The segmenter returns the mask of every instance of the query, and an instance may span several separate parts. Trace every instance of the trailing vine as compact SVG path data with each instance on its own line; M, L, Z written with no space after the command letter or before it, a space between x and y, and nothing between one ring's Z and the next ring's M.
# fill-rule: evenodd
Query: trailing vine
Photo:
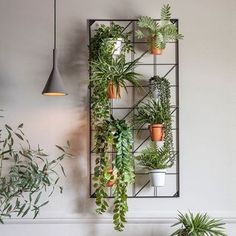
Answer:
M113 218L114 228L119 231L124 230L125 216L128 210L127 199L127 190L128 184L133 183L134 179L133 154L132 156L132 143L133 143L131 130L124 120L114 119L112 116L110 120L106 120L102 123L97 126L96 131L96 142L95 147L96 153L100 155L96 160L96 165L94 171L95 191L97 208L97 212L101 214L105 212L108 207L108 202L104 199L108 196L106 191L107 189L107 184L109 180L109 170L111 164L113 167L113 172L116 173L116 177L115 182L113 186L114 194L114 203ZM115 151L115 158L114 156L112 163L110 158L107 153L110 147Z

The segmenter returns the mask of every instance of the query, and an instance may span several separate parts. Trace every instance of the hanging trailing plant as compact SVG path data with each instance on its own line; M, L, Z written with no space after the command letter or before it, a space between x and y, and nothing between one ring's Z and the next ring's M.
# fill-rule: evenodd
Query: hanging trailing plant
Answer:
M183 35L178 33L178 31L176 25L171 22L171 17L170 6L168 3L167 5L163 5L163 6L161 10L161 17L160 21L156 21L150 17L146 16L143 16L139 18L138 25L140 29L136 31L137 38L142 39L142 38L146 38L148 43L149 50L152 54L159 55L163 52L161 51L166 48L167 41L168 42L172 40L178 40L183 38Z
M114 194L114 203L113 218L114 228L119 231L122 231L124 228L124 223L126 222L125 215L128 210L127 199L127 189L129 184L134 182L134 175L132 149L132 143L133 143L131 130L124 120L114 119L112 116L110 120L106 120L100 124L96 127L95 148L96 152L98 156L96 160L96 165L94 169L94 180L95 182L94 187L97 189L95 190L97 209L97 213L102 214L107 210L108 206L106 199L108 197L107 190L107 185L110 179L110 172L111 166L116 177L112 187ZM111 147L115 155L112 160L108 153Z
M156 76L155 76L150 79L150 83L152 84L152 88L150 89L153 89L152 93L152 97L154 97L154 93L158 94L157 95L157 98L159 101L164 111L166 117L169 117L169 119L166 119L165 124L165 137L164 144L166 147L170 147L170 150L173 151L173 138L172 129L171 110L171 96L170 83L168 79L164 77Z
M50 196L51 196L56 188L62 193L63 187L58 184L60 179L58 168L59 166L64 176L65 174L64 169L61 163L64 158L69 155L64 147L56 146L62 153L56 158L50 161L48 160L48 156L39 146L36 150L32 149L30 143L26 138L22 129L24 124L20 124L16 130L13 130L10 126L5 125L0 132L0 222L3 223L5 218L11 218L13 215L19 217L24 217L33 212L33 218L36 218L40 211L49 201Z

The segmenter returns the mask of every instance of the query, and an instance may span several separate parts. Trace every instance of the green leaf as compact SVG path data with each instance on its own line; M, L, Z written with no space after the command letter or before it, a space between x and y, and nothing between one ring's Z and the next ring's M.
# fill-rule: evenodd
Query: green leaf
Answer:
M21 123L18 127L18 129L23 128L23 123Z
M35 206L38 202L42 194L42 192L39 192L39 193L36 198L34 202L34 204Z
M38 207L39 208L43 207L44 206L50 202L48 201L45 202Z
M57 148L64 152L66 151L61 147L62 146L57 145L56 146Z
M25 211L22 216L22 219L26 214L27 216L27 214L29 211L31 207L30 205Z
M9 130L13 131L11 127L6 124L5 123L5 127Z
M19 134L15 132L14 133L15 135L22 140L24 140L23 137Z
M65 171L63 166L60 164L61 169L64 176L66 177Z

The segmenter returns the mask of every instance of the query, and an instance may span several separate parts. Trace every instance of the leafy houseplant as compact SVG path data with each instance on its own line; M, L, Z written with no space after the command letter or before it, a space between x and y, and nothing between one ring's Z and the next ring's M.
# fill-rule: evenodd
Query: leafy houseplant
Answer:
M149 128L151 136L152 141L163 141L164 139L165 134L164 129L165 124L169 123L171 120L170 114L169 113L165 108L160 101L156 101L153 97L146 102L141 103L137 108L137 110L135 116L135 124L140 128L146 124L149 124Z
M106 199L108 196L107 189L111 174L110 175L111 164L113 167L113 172L115 175L115 182L113 182L112 187L114 194L114 201L113 220L114 226L116 230L121 231L124 229L125 215L128 210L127 199L127 190L128 184L133 182L134 180L133 158L132 153L132 135L131 131L129 127L124 120L114 119L112 116L110 120L106 120L100 124L96 126L95 149L98 156L96 160L96 165L94 169L94 180L95 182L94 187L96 188L95 192L97 208L97 213L102 214L107 210L108 206ZM113 157L112 163L108 153L111 147L115 152L115 157Z
M121 26L113 23L110 26L100 25L92 38L89 46L90 52L90 65L91 79L90 83L91 93L91 103L92 117L93 123L100 122L101 120L108 119L110 115L110 103L107 94L109 90L111 93L111 97L119 97L119 85L113 85L112 81L108 79L111 75L116 73L116 76L122 76L122 74L126 76L127 80L131 79L135 84L137 75L132 70L135 66L135 62L125 63L125 54L133 50L131 43L129 39L129 33L124 33L125 28ZM120 55L113 56L117 51L116 47L117 43L117 39L122 39L122 45L120 49Z
M50 197L56 188L59 188L62 193L63 188L57 184L60 178L57 170L57 166L59 166L65 176L65 173L61 162L67 154L65 149L59 146L56 146L63 152L60 156L48 162L48 155L44 153L42 149L38 147L37 150L32 149L22 130L24 124L20 124L16 130L13 130L10 126L6 125L1 131L0 136L1 141L0 142L0 222L3 223L4 218L10 218L14 215L23 217L32 212L35 215L32 217L36 218L39 213L41 208L47 204L50 200L42 201L41 198L45 199L45 196Z
M189 214L184 214L180 212L179 213L178 218L178 222L171 226L175 226L179 225L182 226L170 235L173 236L227 236L223 231L224 228L221 226L225 225L221 221L216 219L212 219L206 214L201 214L199 213L195 215L193 213L189 212Z
M105 60L110 61L115 53L117 55L127 53L131 51L132 47L131 43L129 39L129 31L128 33L124 33L124 27L121 26L114 23L113 23L109 26L103 25L103 24L99 26L91 40L89 47L90 49L90 60L95 61L99 59L99 58L103 58ZM121 43L119 42L122 42L122 46L117 44Z
M138 87L140 86L138 80L139 73L134 72L136 65L140 58L130 62L125 62L125 57L116 57L118 58L113 58L108 62L102 58L101 58L96 61L91 61L91 72L90 85L92 89L91 103L93 123L100 121L101 119L105 119L109 117L110 113L110 106L109 99L120 98L120 87L123 87L127 93L126 83L128 82Z
M156 76L155 76L150 79L150 81L152 92L152 96L153 98L158 100L162 105L163 109L164 110L166 115L164 115L170 118L166 120L165 125L165 145L169 146L172 150L173 148L173 142L172 127L171 118L170 120L171 114L171 103L170 99L171 99L170 83L168 79L164 77Z
M165 178L166 168L170 168L174 163L174 158L171 154L170 150L167 146L159 147L156 146L155 142L151 142L151 143L147 148L142 151L140 155L136 157L140 165L145 167L149 169L150 176L151 178L151 182L152 186L156 186L160 187L165 185Z
M136 31L136 34L139 39L146 38L148 43L149 49L150 52L155 55L159 55L161 54L163 49L165 49L166 45L167 42L173 40L178 40L183 38L183 35L179 34L176 25L171 22L171 17L170 6L169 4L162 6L161 13L161 18L159 22L158 22L147 16L143 16L139 18L138 25L140 29Z
M119 58L112 59L109 63L102 59L102 58L97 61L91 63L91 68L92 73L91 80L93 87L97 85L96 84L95 81L100 80L98 81L103 81L107 84L108 88L107 92L108 94L108 98L112 99L115 98L120 97L120 86L125 88L126 92L127 92L126 85L127 80L129 82L135 86L139 87L138 77L139 75L138 73L134 72L136 65L140 58L138 58L135 60L130 62L126 62L124 57L117 57Z

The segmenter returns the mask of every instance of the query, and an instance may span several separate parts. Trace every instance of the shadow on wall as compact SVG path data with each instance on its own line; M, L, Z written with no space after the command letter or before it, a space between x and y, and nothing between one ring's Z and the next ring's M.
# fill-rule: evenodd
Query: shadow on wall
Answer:
M74 202L70 205L75 206L74 211L79 214L85 216L95 212L93 206L94 199L89 199L89 178L90 174L89 167L89 111L88 86L89 82L88 77L88 54L87 31L87 22L76 22L74 29L73 31L70 27L70 32L66 33L69 43L66 49L63 57L61 57L61 72L67 80L64 85L68 88L68 92L72 98L71 100L75 109L76 119L77 126L73 128L69 134L69 140L71 140L71 151L75 157L74 159L68 162L68 168L70 171L70 180L73 191L76 196ZM96 235L96 225L90 226L90 235Z

